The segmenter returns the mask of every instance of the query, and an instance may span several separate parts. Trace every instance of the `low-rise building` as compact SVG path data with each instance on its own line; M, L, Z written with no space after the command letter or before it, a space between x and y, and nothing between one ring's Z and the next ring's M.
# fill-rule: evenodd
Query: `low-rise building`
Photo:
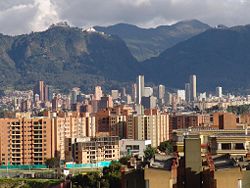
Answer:
M144 150L148 147L147 146L151 145L151 140L139 140L127 139L123 139L119 141L120 148L120 152L121 156L122 157L130 155L136 155L140 158L143 158L144 154Z

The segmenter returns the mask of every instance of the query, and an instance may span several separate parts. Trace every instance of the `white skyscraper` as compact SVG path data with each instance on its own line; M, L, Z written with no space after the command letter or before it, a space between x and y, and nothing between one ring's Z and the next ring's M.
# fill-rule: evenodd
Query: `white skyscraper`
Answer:
M191 75L190 78L190 99L191 101L195 101L197 96L196 93L196 75Z
M165 95L165 86L163 85L159 85L158 90L158 98L160 99L164 99Z
M222 97L222 87L218 86L220 87L216 87L216 96L220 98Z
M185 101L185 90L177 90L177 100L179 101L180 100Z
M142 96L149 97L153 95L153 88L151 87L144 87L144 95Z
M141 104L141 99L143 95L144 97L144 75L139 75L137 78L137 89L136 87L137 91L136 94L137 92L137 104Z

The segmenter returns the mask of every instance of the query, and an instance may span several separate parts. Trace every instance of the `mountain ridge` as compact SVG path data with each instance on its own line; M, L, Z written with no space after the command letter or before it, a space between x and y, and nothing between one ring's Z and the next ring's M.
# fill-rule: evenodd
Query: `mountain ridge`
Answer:
M223 29L212 28L185 41L178 43L173 47L166 50L157 57L153 58L144 62L146 66L144 67L146 75L151 78L151 81L155 81L164 79L168 81L168 84L183 88L185 82L188 82L188 76L191 74L196 74L200 91L201 90L211 90L219 85L229 89L242 88L250 88L250 83L247 69L248 70L250 67L250 25L240 26ZM161 71L163 76L155 75L154 72Z
M162 52L178 43L202 32L212 27L197 20L186 20L188 21L183 21L170 25L164 25L158 26L154 28L141 28L137 26L130 24L121 23L105 27L97 26L93 27L97 30L108 34L120 36L119 37L124 40L133 56L139 61L143 61L152 57L158 56Z
M130 53L125 43L119 38L115 36L105 35L91 32L83 31L79 28L54 26L43 32L36 32L29 34L21 35L13 37L1 35L0 38L2 52L0 55L0 71L3 75L0 78L0 83L2 87L10 85L18 86L21 85L33 85L35 81L41 79L52 85L56 85L64 89L67 87L79 86L86 89L95 84L107 82L111 83L120 81L120 82L132 80L136 75L135 70L135 66L137 62ZM3 43L10 37L11 41L7 44Z

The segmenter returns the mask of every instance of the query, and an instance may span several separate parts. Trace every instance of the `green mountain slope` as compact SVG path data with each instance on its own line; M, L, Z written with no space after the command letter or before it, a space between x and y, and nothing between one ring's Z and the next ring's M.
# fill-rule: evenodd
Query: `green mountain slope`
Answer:
M213 90L216 86L220 85L228 89L245 88L250 88L250 77L249 73L250 67L250 25L219 29L211 29L186 41L182 42L171 48L163 52L159 57L153 58L145 62L144 63L144 73L153 81L164 81L168 86L184 87L184 83L188 81L188 76L191 74L197 74L198 78L199 90ZM158 71L161 71L161 74L154 74Z
M184 21L168 26L160 26L156 28L152 28L148 29L140 28L134 25L124 24L117 24L112 26L106 27L101 27L99 26L93 27L97 30L109 34L116 35L123 39L126 43L131 52L137 60L142 61L149 58L157 56L162 52L178 43L198 34L210 28L208 25L201 22L197 20L191 20L189 21Z
M90 87L96 84L104 84L109 85L108 83L119 85L119 82L124 82L132 80L136 75L136 67L137 62L131 54L125 44L120 38L113 36L101 34L97 32L91 32L83 31L78 28L73 28L66 26L54 26L43 32L34 33L12 37L0 35L0 74L1 72L0 82L2 86L9 85L17 87L32 86L36 80L41 79L52 85L54 85L62 89L70 89L70 87L79 86L86 90L90 89Z

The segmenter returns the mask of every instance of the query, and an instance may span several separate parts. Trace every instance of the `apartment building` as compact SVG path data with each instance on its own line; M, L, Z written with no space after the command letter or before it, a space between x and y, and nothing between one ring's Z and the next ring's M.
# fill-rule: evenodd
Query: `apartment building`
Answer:
M72 144L72 156L73 160L77 163L85 164L86 163L97 163L103 161L108 161L117 160L121 157L120 156L119 137L113 136L109 137L105 137L85 138L77 138L71 141L75 142L73 143Z
M9 164L12 165L24 165L43 164L46 158L50 158L54 157L55 152L54 141L54 128L50 118L2 118L0 121L0 163L3 165Z
M62 115L53 118L53 122L55 126L55 132L56 130L55 138L55 142L56 146L57 156L59 156L61 160L65 160L65 155L66 139L69 138L89 137L94 137L96 129L95 128L95 117L88 113L86 113L81 115L79 114L65 114L63 117Z
M169 139L169 118L168 114L160 114L156 115L138 115L134 116L134 122L133 120L134 126L134 132L135 138L133 139L144 140L151 140L152 146L155 147L159 146L160 142L161 142L165 141Z

